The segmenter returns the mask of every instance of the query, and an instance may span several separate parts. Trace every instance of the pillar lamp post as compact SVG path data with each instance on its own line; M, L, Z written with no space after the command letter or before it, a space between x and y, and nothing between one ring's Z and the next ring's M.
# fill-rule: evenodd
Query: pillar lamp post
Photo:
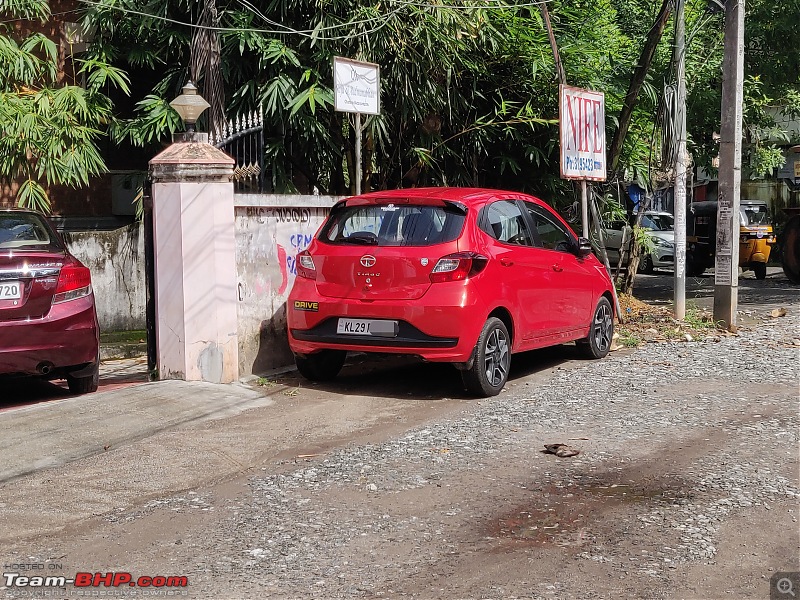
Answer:
M237 302L237 280L234 200L232 178L235 160L208 143L208 134L195 132L196 120L209 105L190 82L182 89L183 93L170 103L184 121L187 132L173 135L173 144L150 161L153 195L153 223L157 357L156 364L159 378L224 383L235 381L239 376Z
M196 134L195 125L198 118L210 105L206 100L199 95L197 89L190 80L182 89L182 93L170 103L184 122L186 134L185 138L192 138Z

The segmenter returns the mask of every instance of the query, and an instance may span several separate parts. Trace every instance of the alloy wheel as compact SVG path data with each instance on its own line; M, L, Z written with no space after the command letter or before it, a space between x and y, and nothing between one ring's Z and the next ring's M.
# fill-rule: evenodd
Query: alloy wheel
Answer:
M487 379L492 386L497 386L504 381L507 375L510 361L510 357L508 345L508 340L504 333L499 328L495 328L486 339L485 354L485 371Z
M613 329L612 315L610 307L604 303L598 306L596 311L592 329L592 333L597 349L604 353L610 347Z

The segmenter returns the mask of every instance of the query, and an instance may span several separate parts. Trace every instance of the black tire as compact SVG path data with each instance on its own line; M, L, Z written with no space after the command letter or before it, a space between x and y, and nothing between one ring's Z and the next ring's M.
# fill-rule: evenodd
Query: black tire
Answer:
M334 379L339 373L344 363L346 356L346 351L334 350L324 350L304 357L295 355L295 362L299 372L307 379L320 382Z
M800 284L800 215L795 215L786 222L781 239L781 246L782 264L783 270L787 278L794 284Z
M577 346L580 353L584 358L593 359L600 359L605 357L609 353L613 338L614 329L613 312L610 302L606 297L601 297L593 314L588 337L578 342Z
M641 255L639 260L638 271L639 273L652 274L654 271L654 267L651 255L648 253L644 253L646 254Z
M501 391L507 382L510 365L511 344L509 335L505 325L499 318L491 317L485 323L477 342L474 353L474 361L471 369L462 371L462 380L468 392L483 397L495 396Z
M756 263L752 266L756 279L761 280L765 280L767 273L767 267L766 263Z
M706 269L702 264L698 263L691 253L687 253L686 262L686 272L687 276L692 277L698 277L702 276Z
M691 277L700 277L704 274L706 269L701 267L687 267L687 275Z
M87 376L77 377L67 374L66 379L70 392L74 394L85 394L94 392L98 389L99 381L99 364L96 364L93 373Z

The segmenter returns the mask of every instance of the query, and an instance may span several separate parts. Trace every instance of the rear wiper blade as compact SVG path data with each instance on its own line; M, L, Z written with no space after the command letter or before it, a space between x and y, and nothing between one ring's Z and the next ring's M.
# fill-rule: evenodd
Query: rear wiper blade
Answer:
M378 245L378 239L376 235L370 232L357 232L350 235L342 240L343 242L348 243L364 245Z

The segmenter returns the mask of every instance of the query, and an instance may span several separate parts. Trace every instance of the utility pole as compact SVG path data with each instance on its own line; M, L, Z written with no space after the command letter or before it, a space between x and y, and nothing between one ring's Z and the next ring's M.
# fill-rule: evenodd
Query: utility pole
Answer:
M540 5L540 10L543 17L554 57L554 60L559 82L562 85L566 85L566 77L564 68L560 58L560 56L550 20L549 13L546 3L543 1Z
M686 92L685 69L685 0L676 0L675 31L675 48L677 87L676 109L675 120L677 139L674 192L674 291L673 298L675 319L681 321L685 318L686 300L686 241L687 197L686 182L687 178L686 151Z
M362 152L362 141L361 114L357 112L354 114L355 126L355 188L355 195L361 195L362 173L362 160L361 156Z
M713 317L715 321L722 321L728 330L735 331L738 299L739 227L739 213L741 181L743 78L745 0L726 0L725 5L725 20L720 151L719 184L715 262L715 284Z

